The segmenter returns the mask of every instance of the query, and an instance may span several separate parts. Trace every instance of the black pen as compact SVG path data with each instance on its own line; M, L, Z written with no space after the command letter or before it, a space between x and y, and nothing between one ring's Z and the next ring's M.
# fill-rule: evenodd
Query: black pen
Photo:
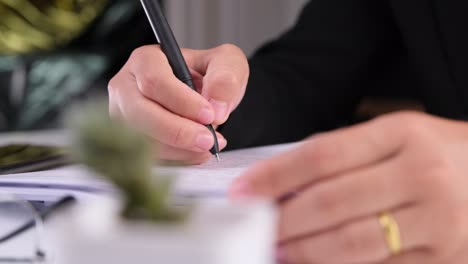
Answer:
M142 5L162 50L166 56L175 75L178 79L195 91L197 91L190 72L182 54L180 48L159 4L158 0L141 0ZM214 129L212 125L206 125L206 126L214 137L214 146L210 151L217 159L219 162L219 146L217 137Z

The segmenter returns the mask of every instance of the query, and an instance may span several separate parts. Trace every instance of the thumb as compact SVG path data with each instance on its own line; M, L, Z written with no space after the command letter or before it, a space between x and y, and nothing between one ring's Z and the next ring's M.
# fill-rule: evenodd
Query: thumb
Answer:
M234 73L229 71L213 70L206 75L203 79L204 84L202 90L202 94L210 103L215 113L215 119L214 124L224 124L232 111L237 107L245 92L245 85Z
M216 48L199 52L196 65L192 65L195 70L203 75L203 83L201 91L202 96L206 98L210 103L215 113L215 119L214 124L217 125L223 124L228 118L230 114L238 105L244 96L249 76L249 68L247 59L243 52L235 46L231 45L223 45Z

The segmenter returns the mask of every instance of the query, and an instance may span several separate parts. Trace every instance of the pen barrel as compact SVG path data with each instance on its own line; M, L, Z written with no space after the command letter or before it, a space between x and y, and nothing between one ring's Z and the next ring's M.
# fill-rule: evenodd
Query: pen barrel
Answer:
M214 155L217 155L215 154L219 153L219 144L217 138L216 132L213 126L211 125L206 125L206 126L215 139L213 147L210 149L210 153Z
M175 76L181 81L191 88L192 90L197 91L189 69L174 35L159 3L159 0L140 0L143 7L154 32L163 52L166 56ZM214 137L214 144L210 152L216 156L219 152L219 147L216 132L211 124L206 126Z
M179 46L171 29L158 0L141 0L143 7L152 27L152 28L163 51L166 56L175 76L180 80L185 83L195 91L195 87L193 83L191 74L186 63ZM187 84L188 80L190 80L191 85Z
M181 81L192 89L196 91L196 88L192 78L185 78L187 79L182 79Z

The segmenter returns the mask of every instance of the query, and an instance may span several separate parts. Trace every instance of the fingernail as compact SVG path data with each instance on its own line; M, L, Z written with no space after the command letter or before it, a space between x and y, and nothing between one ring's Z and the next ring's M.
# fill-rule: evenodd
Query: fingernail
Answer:
M202 109L199 114L199 121L203 124L209 124L213 123L215 117L213 111L210 109L205 107L205 108Z
M215 111L215 120L219 121L223 121L225 120L227 115L228 115L228 104L224 102L219 101L212 99L211 98L210 102Z
M201 133L196 139L196 145L200 148L204 150L209 150L213 147L214 143L214 139L212 135L207 133Z
M281 247L281 246L277 248L276 253L276 260L282 262L286 261L286 253L284 249L284 247Z
M247 197L252 196L252 192L250 187L248 183L246 181L240 180L238 180L234 182L229 190L229 195L234 198L243 198Z

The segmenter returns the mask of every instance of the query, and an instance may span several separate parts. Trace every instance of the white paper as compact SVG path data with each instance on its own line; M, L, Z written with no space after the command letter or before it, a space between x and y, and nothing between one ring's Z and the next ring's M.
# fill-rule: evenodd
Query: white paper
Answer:
M12 194L24 199L42 201L54 201L66 195L71 195L80 200L91 198L96 195L111 193L114 191L113 186L84 167L85 166L73 165L51 170L38 172L6 175L0 175L0 192Z
M174 188L173 192L178 195L205 198L223 198L231 182L244 171L258 161L266 159L291 148L296 144L284 144L271 146L239 150L221 153L221 161L219 162L214 158L205 164L196 166L166 167L158 167L154 169L159 174L171 176L175 178ZM38 200L42 199L46 201L53 200L66 194L70 194L80 199L84 199L92 195L99 195L109 193L115 191L111 185L82 166L74 165L57 169L41 172L6 175L0 175L0 192L6 192L14 194L26 199Z
M173 175L175 179L174 194L198 198L208 202L217 202L226 198L225 194L231 182L243 172L257 162L271 157L292 148L295 144L280 145L240 150L221 153L221 161L217 162L214 158L204 165L179 167L161 167L155 168L160 174ZM112 186L82 166L73 165L53 170L41 172L10 175L0 175L0 191L15 195L23 199L42 201L54 201L65 195L72 195L80 201L94 198L98 195L112 194L114 190ZM0 257L24 257L33 252L32 234L30 232L0 247ZM10 225L17 223L16 218L8 218L8 214L2 213L0 209L0 214L4 216L0 221L0 234L5 232ZM9 184L17 184L11 187L4 187Z
M167 167L159 168L160 173L172 175L176 175L177 179L175 185L175 191L178 195L212 198L217 198L224 197L232 181L256 162L267 159L275 155L288 150L297 144L284 144L279 145L239 150L221 153L221 159L219 162L213 157L208 163L196 166L180 167Z

